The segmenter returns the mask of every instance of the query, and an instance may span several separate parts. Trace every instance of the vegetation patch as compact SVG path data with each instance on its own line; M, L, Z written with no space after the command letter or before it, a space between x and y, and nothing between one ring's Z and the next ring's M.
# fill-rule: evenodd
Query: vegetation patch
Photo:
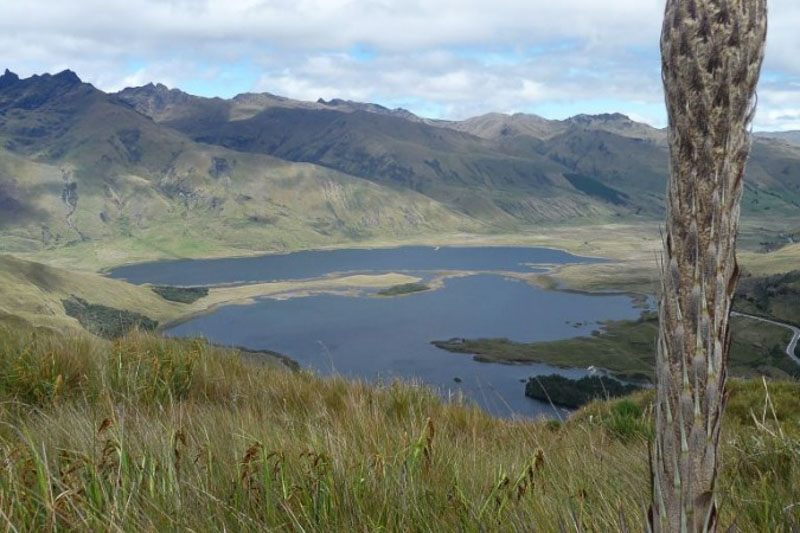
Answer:
M586 368L592 366L605 369L615 377L628 381L652 381L654 365L654 342L658 330L657 319L646 312L638 321L617 321L605 323L603 331L595 335L555 341L527 343L514 341L504 338L472 339L451 339L447 341L433 341L434 345L442 349L457 353L472 354L476 360L483 362L528 363L545 363L553 366Z
M81 325L88 331L100 337L108 339L114 339L122 336L135 329L150 331L157 329L158 322L142 314L130 311L118 309L98 304L92 304L76 296L71 297L62 301L66 314L78 320Z
M800 327L800 270L795 270L790 272L766 277L743 276L739 281L733 308L737 311L788 323Z
M607 379L597 376L589 376L576 380L554 374L552 375L531 377L525 387L526 396L539 400L561 406L572 408L577 408L597 399L607 399L627 395L642 388L632 384L624 384L614 379Z
M585 368L593 366L605 369L618 379L637 382L647 381L652 382L655 363L655 343L658 333L658 319L655 313L646 312L636 321L613 321L604 323L603 331L597 331L593 335L555 341L527 343L513 341L505 338L493 339L465 339L457 338L444 341L432 341L435 346L454 353L472 354L476 360L484 362L528 363L543 363L561 367ZM741 317L733 316L732 321L732 344L729 359L729 371L733 376L750 377L762 375L777 378L800 378L800 367L784 353L792 334L786 328Z
M181 287L161 285L152 286L152 290L164 299L175 302L189 304L193 303L209 294L209 289L206 287Z
M397 285L378 291L375 295L387 297L397 296L430 290L430 286L422 283L409 283L405 284Z

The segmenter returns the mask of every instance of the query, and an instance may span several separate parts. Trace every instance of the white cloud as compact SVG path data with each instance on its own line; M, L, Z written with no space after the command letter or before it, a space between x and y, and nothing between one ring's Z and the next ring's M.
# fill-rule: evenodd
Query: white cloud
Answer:
M121 0L76 0L59 2L3 0L0 5L4 14L0 27L8 31L87 35L107 43L149 48L154 44L176 44L182 42L241 40L277 43L297 49L342 48L358 42L389 50L418 50L436 46L503 44L529 44L566 36L584 38L597 42L624 40L644 43L657 28L661 9L659 0L618 0L610 3L593 0L550 1L498 0L488 3L483 0L398 0L394 1L368 0L272 0L260 1L244 0L186 1L140 0L136 2Z

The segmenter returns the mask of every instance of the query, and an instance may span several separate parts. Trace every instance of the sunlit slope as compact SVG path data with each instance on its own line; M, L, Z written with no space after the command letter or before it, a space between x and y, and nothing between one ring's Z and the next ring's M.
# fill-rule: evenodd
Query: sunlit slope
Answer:
M215 123L190 119L165 123L185 132L196 140L241 151L270 154L287 160L311 162L394 187L417 191L446 204L453 209L502 227L535 222L610 216L614 209L575 190L563 178L563 166L535 152L520 154L498 151L492 142L464 133L392 116L362 111L346 112L341 111L275 107L248 119Z
M70 271L18 259L8 255L0 255L0 324L21 324L50 329L58 332L81 331L81 327L77 320L66 315L62 301L75 297L117 309L123 309L145 314L157 321L179 314L182 305L164 300L148 287L132 285L124 282L107 278L96 274Z
M103 253L118 253L119 263L157 248L163 255L199 255L296 248L302 246L383 237L406 236L445 231L475 230L480 224L463 215L454 213L434 200L407 189L398 190L314 165L289 162L265 155L239 153L220 147L196 143L181 133L159 125L126 104L81 82L71 72L0 84L0 238L0 251L27 252L74 247L82 254L93 253L96 244L107 246Z

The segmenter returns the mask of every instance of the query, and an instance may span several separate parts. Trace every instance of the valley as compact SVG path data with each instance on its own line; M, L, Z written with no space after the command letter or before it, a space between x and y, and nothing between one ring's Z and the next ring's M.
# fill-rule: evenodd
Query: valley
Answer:
M299 307L330 305L333 316L359 312L359 306L384 305L381 315L470 292L485 302L513 286L512 293L543 298L625 298L630 315L574 319L583 327L551 328L557 337L531 338L539 302L520 303L530 322L506 332L472 326L426 333L410 351L430 359L451 357L430 341L485 361L547 364L557 372L598 366L625 378L648 378L655 321L633 308L658 291L658 258L667 169L665 133L620 114L584 115L554 121L531 115L494 113L457 122L424 119L404 110L341 100L304 102L268 94L243 94L231 99L204 98L152 84L109 95L80 80L73 72L22 79L7 71L0 79L0 274L0 321L37 328L115 334L146 325L169 334L214 336L213 325L221 316L258 316L296 307L294 322L282 324L283 331L312 326ZM757 134L744 194L739 257L746 273L742 312L797 323L792 297L793 278L781 279L800 265L800 246L793 237L800 231L800 147L791 134ZM789 376L794 368L770 355L789 332L763 322L738 318L734 346L735 374ZM331 371L313 360L314 348L298 348L289 337L248 343L244 336L217 339L224 344L286 353L316 371ZM387 323L383 341L347 348L363 355L336 370L354 372L377 352L398 353L403 329ZM509 389L534 367L513 371L453 353L448 366L469 365L472 378L503 374ZM532 261L537 268L518 268L522 261L502 259L509 249L550 249L554 257ZM446 390L474 386L458 376L433 373L430 382ZM186 301L165 298L177 286L201 286L202 292ZM530 412L530 399L501 396L514 412ZM461 249L483 260L446 262L446 254ZM396 374L404 378L418 378L425 362L418 361ZM123 328L102 323L115 314L128 317ZM212 277L194 268L205 260L216 266ZM417 259L410 250L425 250L435 261ZM363 369L371 380L389 368ZM425 321L444 324L451 311ZM481 402L486 393L479 386L470 393ZM138 282L165 286L165 294ZM456 346L446 344L452 338L467 339ZM343 262L313 257L350 257ZM384 304L365 297L383 294Z
M573 256L558 250L522 247L453 247L439 246L364 250L327 250L248 258L182 261L134 265L110 271L110 275L139 283L173 284L180 281L192 285L235 283L224 294L264 287L274 288L269 298L260 298L249 305L220 307L163 328L166 335L181 337L203 336L223 346L242 346L252 350L267 349L277 351L319 374L336 374L369 381L416 380L435 387L446 397L461 395L497 416L535 416L552 412L546 403L529 401L521 393L520 382L531 376L554 372L580 377L586 369L559 370L545 365L485 365L435 349L429 342L442 336L453 337L468 332L509 335L519 339L542 340L562 338L589 332L598 318L618 319L636 317L632 299L622 294L602 296L542 290L527 282L530 276L543 273L554 264L599 262L595 259ZM313 287L331 285L326 277L347 275L363 278L366 272L371 279L398 281L384 290L315 291ZM280 291L279 287L310 276L323 276L314 281L304 281L300 290ZM396 288L418 287L421 281L426 289L407 292ZM197 302L207 306L208 297ZM585 324L575 330L573 322Z

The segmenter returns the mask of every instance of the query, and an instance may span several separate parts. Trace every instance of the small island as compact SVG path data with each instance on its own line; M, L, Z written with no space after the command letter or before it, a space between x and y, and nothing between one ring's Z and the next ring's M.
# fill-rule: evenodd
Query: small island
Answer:
M381 290L376 293L377 296L386 297L398 296L410 294L418 292L429 291L431 287L423 283L415 282L417 283L409 283L397 285Z
M598 376L589 376L576 380L553 374L554 375L530 377L526 385L525 390L526 396L559 406L570 408L578 408L596 399L607 399L627 395L643 388L632 384L625 384L612 378L605 378Z

